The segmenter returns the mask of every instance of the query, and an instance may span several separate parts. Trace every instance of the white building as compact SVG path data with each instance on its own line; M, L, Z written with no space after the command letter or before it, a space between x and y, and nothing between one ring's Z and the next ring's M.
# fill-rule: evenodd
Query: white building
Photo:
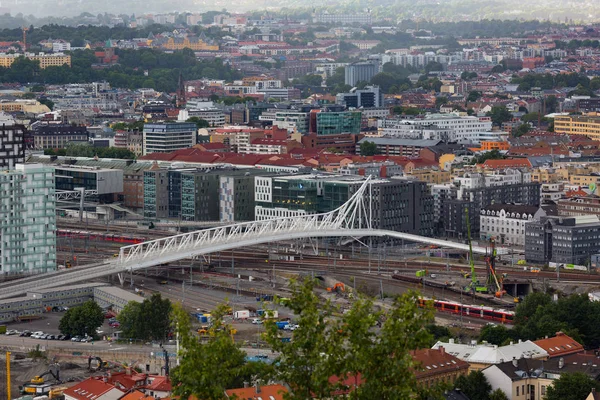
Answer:
M524 205L502 204L492 204L480 210L480 236L482 240L495 239L496 243L503 245L512 245L522 247L525 245L525 223L546 215L543 209L534 206Z
M472 370L479 370L489 365L499 364L508 360L524 358L539 359L547 358L549 355L544 349L533 342L529 340L525 341L512 342L508 345L502 346L494 345L486 343L478 345L475 341L469 344L465 344L455 343L452 338L448 343L439 341L431 348L438 349L441 345L446 352L470 364Z
M154 124L145 124L143 130L143 153L144 155L156 152L166 153L181 149L189 148L196 144L197 129L195 123L158 123Z
M450 141L478 143L484 140L499 140L498 135L491 133L492 123L489 117L462 116L457 113L452 113L448 114L431 114L427 115L422 119L407 120L391 119L381 120L378 126L380 129L392 135L397 134L405 134L406 131L431 130L432 132L436 129L444 135L449 137ZM437 133L430 133L434 135Z
M471 173L469 172L457 175L452 178L453 182L457 187L457 197L460 199L464 198L463 196L464 192L473 189L486 187L499 186L518 184L531 183L531 173L528 171L508 168L508 169L494 171L491 173L486 174L480 173Z
M17 164L15 170L10 170L0 174L0 274L41 273L56 270L56 229L54 177L53 169L39 164Z
M197 117L203 119L207 121L211 127L220 127L225 125L225 116L224 112L220 109L216 108L202 108L200 109L184 109L179 111L178 120L182 122L186 120L191 117Z

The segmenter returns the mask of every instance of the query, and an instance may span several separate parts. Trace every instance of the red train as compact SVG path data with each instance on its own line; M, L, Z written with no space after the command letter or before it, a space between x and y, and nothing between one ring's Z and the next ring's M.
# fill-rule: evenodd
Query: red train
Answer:
M125 235L109 233L87 231L83 231L64 229L57 229L57 237L63 237L77 239L98 240L103 241L120 243L129 244L136 244L149 240L145 238L134 237L129 235Z
M435 300L428 298L419 298L419 304L422 308L427 303L433 302L433 305L436 311L449 313L459 315L461 314L465 316L499 322L505 324L512 324L514 319L514 312L500 309L495 309L491 307L482 306L468 305L450 301L439 300Z

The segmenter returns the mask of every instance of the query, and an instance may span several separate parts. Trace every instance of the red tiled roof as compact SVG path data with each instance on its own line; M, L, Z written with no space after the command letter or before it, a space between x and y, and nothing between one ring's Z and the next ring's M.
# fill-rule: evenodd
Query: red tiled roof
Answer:
M528 159L522 158L524 159L493 159L495 160L490 159L486 160L482 165L486 168L498 169L509 168L521 168L519 167L531 168L532 166Z
M121 400L154 400L154 397L145 394L137 390L135 390L131 392L120 398L118 399Z
M442 346L438 349L424 349L416 350L411 353L414 361L419 363L420 365L415 372L415 377L418 379L424 378L432 375L445 374L452 371L463 370L467 371L469 367L468 363L446 352Z
M567 198L578 197L584 197L589 195L590 194L586 192L580 188L576 189L578 190L570 190L565 193L565 195Z
M550 358L558 356L561 356L580 352L584 350L583 346L567 335L561 332L557 332L556 336L549 338L541 339L533 342L537 345L543 348L548 353Z
M153 382L145 387L148 389L154 391L170 392L172 388L171 382L165 377L163 376L157 376L159 377L154 377Z
M89 378L65 390L64 394L75 399L82 400L88 400L92 397L96 398L112 390L118 390L111 384L105 382L101 379Z
M249 400L260 399L258 398L266 399L283 400L283 395L289 391L285 386L278 384L268 385L260 386L260 392L258 393L256 392L256 388L254 387L235 389L231 389L224 391L228 399L234 396L239 399Z

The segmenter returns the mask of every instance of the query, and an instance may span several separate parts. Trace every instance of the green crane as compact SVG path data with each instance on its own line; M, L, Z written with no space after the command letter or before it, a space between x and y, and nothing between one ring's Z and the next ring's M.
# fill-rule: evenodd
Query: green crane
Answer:
M465 207L466 220L468 240L469 246L469 260L471 271L471 277L470 290L484 293L487 292L487 286L481 286L478 281L476 277L473 255L471 237L471 231L469 215L468 207Z

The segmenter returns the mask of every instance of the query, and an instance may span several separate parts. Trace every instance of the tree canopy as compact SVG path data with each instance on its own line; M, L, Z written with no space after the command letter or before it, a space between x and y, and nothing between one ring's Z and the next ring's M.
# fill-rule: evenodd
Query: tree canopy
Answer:
M585 399L593 389L600 392L600 382L596 381L584 373L580 372L574 373L565 373L560 375L560 378L554 380L550 386L547 389L545 400L574 400Z
M372 156L378 154L378 151L376 143L368 141L363 141L360 145L360 152L361 156Z
M43 154L48 155L66 156L75 157L92 157L122 159L135 159L135 154L129 150L124 148L108 147L95 147L88 144L75 144L73 143L62 149L45 149Z
M119 314L117 318L121 326L122 335L127 338L147 340L166 340L170 331L170 321L171 303L169 299L163 299L159 293L155 293L149 299L145 299L142 303L132 301L127 304Z
M104 313L98 304L92 300L89 300L82 305L70 308L61 319L59 323L59 330L64 334L74 336L78 335L83 336L87 335L92 337L96 335L97 328L101 326L104 320Z

